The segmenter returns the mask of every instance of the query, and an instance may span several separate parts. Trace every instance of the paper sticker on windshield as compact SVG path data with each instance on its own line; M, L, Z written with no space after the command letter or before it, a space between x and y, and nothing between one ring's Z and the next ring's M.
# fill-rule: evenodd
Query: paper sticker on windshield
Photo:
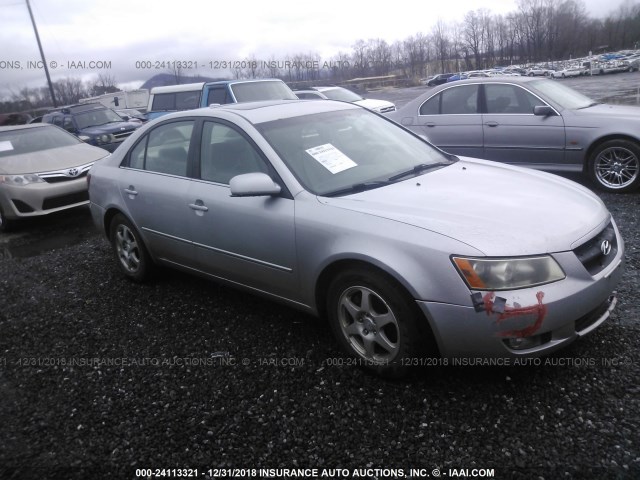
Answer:
M307 149L306 152L333 174L336 174L343 171L357 166L357 164L331 144L325 144L313 148Z
M9 151L14 150L14 149L11 142L9 141L0 141L0 152L5 151Z

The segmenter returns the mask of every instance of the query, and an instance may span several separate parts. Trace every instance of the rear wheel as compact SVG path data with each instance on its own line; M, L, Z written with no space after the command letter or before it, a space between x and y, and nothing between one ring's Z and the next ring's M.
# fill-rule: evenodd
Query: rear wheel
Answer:
M636 143L626 140L619 139L605 142L598 146L591 155L589 162L589 173L592 179L599 188L606 191L615 192L625 192L637 188L640 182L640 148Z
M405 376L408 372L413 359L417 358L424 349L423 336L419 327L419 322L423 317L411 296L392 279L374 269L354 268L341 273L330 283L327 299L327 309L330 324L337 340L345 352L355 358L355 364L364 366L383 376L397 378Z
M139 234L131 222L123 214L117 214L113 219L110 226L110 238L112 245L114 254L119 270L128 278L134 281L141 282L149 278L153 266L152 261L144 244Z

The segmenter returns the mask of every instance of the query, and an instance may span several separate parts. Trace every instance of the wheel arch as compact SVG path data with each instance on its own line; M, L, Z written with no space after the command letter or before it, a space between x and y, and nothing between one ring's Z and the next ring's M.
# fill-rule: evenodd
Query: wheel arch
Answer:
M364 270L369 269L383 276L388 280L400 288L413 302L410 306L416 313L418 328L428 350L436 354L440 352L432 327L428 318L415 302L415 297L411 292L411 288L396 274L391 272L390 269L364 259L346 258L336 260L325 266L318 277L315 286L315 298L317 313L322 318L327 318L327 301L329 285L338 274L349 269L360 268Z
M403 289L409 297L414 298L410 290L406 284L393 273L379 265L363 259L349 258L338 259L325 266L318 277L315 285L314 298L319 315L322 317L326 316L326 307L327 291L330 283L339 273L352 268L358 268L374 270L383 275Z
M111 236L110 226L113 219L116 215L121 214L130 221L131 221L130 217L122 210L116 207L112 207L107 209L104 215L103 220L103 226L106 236L109 241L111 240L110 236Z
M633 142L640 150L640 138L635 137L630 135L617 133L613 133L599 138L590 144L585 153L583 164L583 172L588 173L589 169L589 165L593 152L600 146L604 143L613 140L621 140Z

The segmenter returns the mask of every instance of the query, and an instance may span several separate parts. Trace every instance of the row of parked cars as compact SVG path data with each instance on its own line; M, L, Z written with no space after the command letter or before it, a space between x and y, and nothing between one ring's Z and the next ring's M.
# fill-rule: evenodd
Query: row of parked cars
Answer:
M445 73L434 75L433 77L421 79L421 84L429 86L436 86L445 83L470 78L500 76L544 76L552 78L561 78L612 73L638 71L640 67L640 50L627 50L619 52L611 53L601 55L575 59L568 61L551 64L520 66L497 67L485 70L478 70L455 73Z
M466 72L452 73L442 73L421 80L421 84L433 87L445 83L470 78L500 76L521 76L534 77L543 76L553 78L559 78L576 77L586 75L602 75L606 73L631 72L637 72L640 67L640 50L625 50L625 51L575 59L569 61L552 64L521 66L496 67L488 70L474 70Z
M44 124L0 130L0 177L3 212L33 215L52 185L88 184L93 221L110 242L117 267L131 281L145 281L159 265L187 271L262 295L327 319L341 348L369 369L386 376L403 376L418 359L435 357L530 357L550 353L589 333L607 319L616 302L614 290L623 272L624 242L605 204L587 188L553 175L505 163L552 169L567 165L577 169L586 158L601 186L618 192L638 185L638 128L623 130L624 124L640 120L637 110L612 111L559 84L545 79L500 77L466 80L437 87L387 117L350 102L292 99L233 103L166 114L133 130L112 153L90 145L54 125ZM81 150L86 157L70 166L53 163ZM40 146L35 133L47 137Z

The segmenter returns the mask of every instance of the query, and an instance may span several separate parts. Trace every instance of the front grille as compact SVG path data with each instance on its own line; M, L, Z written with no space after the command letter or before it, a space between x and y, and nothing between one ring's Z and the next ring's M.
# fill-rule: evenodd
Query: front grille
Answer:
M117 142L121 142L123 141L135 131L133 130L129 131L120 133L114 133L113 136L115 137L115 141Z
M610 264L614 259L617 253L618 249L617 239L613 225L610 222L598 235L580 246L573 250L579 260L591 275L595 275L600 272Z
M37 174L41 179L48 183L58 183L85 177L90 169L93 165L93 162L90 163L60 170L41 172Z
M43 210L52 209L74 204L89 200L88 190L79 192L53 197L48 198L43 201Z
M87 171L80 173L78 176L74 177L62 176L57 176L43 177L43 180L48 183L58 183L76 179L86 177L88 173L88 169Z

